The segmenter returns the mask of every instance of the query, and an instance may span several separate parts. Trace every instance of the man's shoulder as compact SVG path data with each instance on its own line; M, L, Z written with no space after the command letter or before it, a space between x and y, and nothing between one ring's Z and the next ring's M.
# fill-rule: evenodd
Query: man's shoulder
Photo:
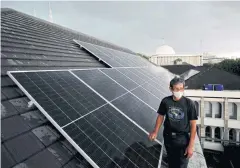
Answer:
M186 100L188 103L193 103L194 105L194 101L191 99L187 97L183 96Z
M167 96L163 98L162 101L162 102L171 101L172 100L172 96Z

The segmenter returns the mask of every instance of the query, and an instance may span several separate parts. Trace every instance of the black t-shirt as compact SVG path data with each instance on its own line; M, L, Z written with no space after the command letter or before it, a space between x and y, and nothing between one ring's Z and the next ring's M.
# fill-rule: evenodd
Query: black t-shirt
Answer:
M194 102L188 98L184 97L184 96L179 100L177 101L173 100L173 96L167 96L169 97L165 97L161 102L159 108L157 112L161 115L166 115L164 123L164 131L177 132L175 133L188 132L186 133L190 132L190 120L198 120L196 108Z

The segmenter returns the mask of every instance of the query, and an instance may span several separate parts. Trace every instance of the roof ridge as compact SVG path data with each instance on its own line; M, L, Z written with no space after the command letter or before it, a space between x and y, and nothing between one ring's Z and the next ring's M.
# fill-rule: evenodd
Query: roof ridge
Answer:
M11 8L5 7L7 8L1 8L1 12L10 11L17 11Z
M10 11L18 13L30 18L38 21L49 25L52 26L53 26L58 29L66 31L70 33L75 33L75 35L82 36L80 35L87 37L92 40L95 40L101 42L105 44L107 44L114 48L115 47L119 49L117 50L122 50L126 52L134 53L136 53L127 48L123 47L120 46L109 42L95 37L78 31L72 29L55 23L50 22L46 20L36 17L33 16L11 8L1 8L1 12L5 12ZM78 40L83 41L79 38L78 36ZM5 11L2 11L2 9L5 9ZM100 45L98 44L96 43L96 45ZM102 46L101 44L100 46Z
M188 81L193 80L193 78L200 78L198 77L202 76L211 69L212 69L213 66L212 66L208 68L202 71L201 71L198 73L192 76L185 81ZM190 70L194 70L198 68L196 67L192 69ZM204 67L203 65L202 67Z

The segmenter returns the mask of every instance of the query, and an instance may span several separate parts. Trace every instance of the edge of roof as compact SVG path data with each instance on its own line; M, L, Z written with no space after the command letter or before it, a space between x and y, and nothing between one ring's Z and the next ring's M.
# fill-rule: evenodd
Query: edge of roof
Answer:
M120 46L104 40L100 39L84 33L77 31L67 27L62 26L58 24L50 22L46 20L36 17L33 16L22 12L11 8L1 8L1 12L16 12L26 16L27 17L29 17L38 21L41 21L42 22L63 30L68 31L70 33L76 33L76 35L79 34L77 35L82 35L92 39L95 40L102 42L115 47L120 48L126 51L126 52L135 53L133 54L137 53L125 47ZM78 40L82 41L79 39L78 39Z

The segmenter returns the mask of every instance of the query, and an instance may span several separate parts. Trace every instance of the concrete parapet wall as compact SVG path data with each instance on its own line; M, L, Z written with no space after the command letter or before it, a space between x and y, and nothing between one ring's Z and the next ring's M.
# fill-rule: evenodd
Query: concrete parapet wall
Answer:
M194 152L192 157L189 161L188 168L207 168L206 160L205 159L202 148L200 144L200 142L198 137L196 134L195 141Z

